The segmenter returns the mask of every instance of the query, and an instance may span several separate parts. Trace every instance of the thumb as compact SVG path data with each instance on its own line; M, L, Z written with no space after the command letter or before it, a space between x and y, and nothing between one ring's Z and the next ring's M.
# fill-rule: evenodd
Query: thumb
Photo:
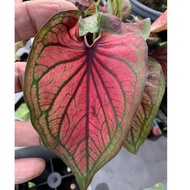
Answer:
M26 182L36 177L37 177L44 171L45 167L45 161L43 159L39 158L23 158L21 159L16 159L15 162L15 184L18 184Z

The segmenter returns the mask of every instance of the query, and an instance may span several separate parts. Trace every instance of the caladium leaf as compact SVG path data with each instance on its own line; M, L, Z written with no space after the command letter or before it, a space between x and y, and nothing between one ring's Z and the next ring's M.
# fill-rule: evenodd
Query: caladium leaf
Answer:
M163 45L151 50L150 52L149 50L149 56L150 56L156 60L161 66L164 73L166 82L167 82L167 44L165 44Z
M87 34L88 33L99 33L100 28L99 27L99 23L101 15L101 13L97 13L93 14L93 15L80 20L79 24L80 24L79 36L83 36Z
M107 0L108 13L112 15L114 15L121 19L122 19L122 5L121 0Z
M149 58L149 72L147 80L145 84L145 86L143 94L141 103L138 107L136 114L132 123L132 126L128 135L127 136L126 140L123 145L126 149L132 153L136 154L138 151L140 147L144 142L148 135L151 129L153 121L156 115L161 102L165 91L165 80L164 75L162 69L160 65L157 61L150 57Z
M113 32L118 34L127 33L133 32L136 33L140 34L144 39L145 40L147 39L150 33L150 29L151 23L149 18L142 20L138 20L137 22L133 23L128 23L120 22L122 21L118 18L116 16L104 13L101 15L100 24L100 28Z
M143 92L148 70L147 53L147 46L145 41L139 34L134 32L122 34L114 34L108 31L103 30L93 43L89 45L88 40L88 36L79 37L79 25L80 11L67 11L56 14L48 21L39 32L35 38L28 61L25 74L24 95L27 104L31 114L31 120L34 127L41 137L44 145L56 154L70 167L74 174L81 190L86 190L96 172L104 165L116 155L121 148L128 132L129 131Z
M145 40L148 39L148 38L150 34L151 22L150 18L142 19L137 18L139 17L133 17L135 18L133 24L135 26L140 30L142 35Z
M89 6L87 10L85 11L85 15L88 16L90 16L96 13L97 7L96 3L93 1Z
M165 30L167 30L167 10L165 10L165 12L161 14L159 18L154 21L154 22L151 26L151 31L152 33L159 32Z
M107 3L101 8L100 6L100 10L105 13L110 13L108 14L113 15L119 18L123 21L125 21L130 14L131 12L131 4L129 0L107 0Z

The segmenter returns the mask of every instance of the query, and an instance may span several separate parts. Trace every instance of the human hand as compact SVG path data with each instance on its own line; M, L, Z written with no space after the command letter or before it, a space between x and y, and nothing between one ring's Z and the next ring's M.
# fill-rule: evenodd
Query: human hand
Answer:
M38 0L34 1L28 1L21 3L18 0L15 6L15 42L22 40L31 38L35 36L38 31L47 20L56 13L60 11L69 10L76 10L77 8L71 3L67 1L61 0ZM24 158L20 159L15 159L15 184L23 183L32 179L38 176L42 173L45 168L45 162L40 158ZM15 146L36 146L41 145L41 141L39 136L30 123L18 121L15 121ZM22 91L23 84L24 80L24 75L26 64L25 62L15 62L15 93Z
M16 159L15 162L15 184L18 184L23 183L32 179L38 176L44 171L45 167L45 161L40 158L23 158L19 159ZM19 147L20 146L37 146L42 145L41 142L40 138L39 136L30 123L19 121L15 121L15 146Z

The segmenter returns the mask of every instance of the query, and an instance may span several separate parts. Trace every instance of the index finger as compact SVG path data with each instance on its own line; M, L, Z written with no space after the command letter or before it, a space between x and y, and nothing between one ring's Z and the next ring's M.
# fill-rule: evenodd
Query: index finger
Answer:
M77 9L74 4L64 0L39 0L35 1L28 1L21 3L15 5L15 40L16 42L24 39L28 39L35 36L35 35L45 22L52 16L58 12L66 10L75 10Z
M40 137L33 127L31 123L22 121L15 121L15 146L19 147L20 146L37 146L42 145Z

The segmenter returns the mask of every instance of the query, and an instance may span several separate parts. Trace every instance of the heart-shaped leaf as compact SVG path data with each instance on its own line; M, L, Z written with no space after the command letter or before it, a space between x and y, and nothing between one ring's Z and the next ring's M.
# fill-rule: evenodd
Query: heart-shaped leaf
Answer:
M42 28L35 38L31 51L25 73L24 93L25 99L30 111L32 124L40 135L45 146L50 149L56 154L72 169L81 190L86 190L96 172L117 154L121 147L131 126L132 120L140 103L147 75L147 45L143 38L137 33L133 32L125 34L115 34L103 30L93 43L89 45L88 40L88 36L83 37L79 37L79 23L80 11L69 11L59 13L52 17Z
M165 91L165 78L161 67L159 63L155 60L150 57L149 58L149 72L147 80L145 84L145 88L143 94L141 103L138 107L135 117L132 123L132 126L129 133L123 146L129 151L132 153L136 154L138 151L140 147L144 142L150 132L153 121L156 115L162 99Z

